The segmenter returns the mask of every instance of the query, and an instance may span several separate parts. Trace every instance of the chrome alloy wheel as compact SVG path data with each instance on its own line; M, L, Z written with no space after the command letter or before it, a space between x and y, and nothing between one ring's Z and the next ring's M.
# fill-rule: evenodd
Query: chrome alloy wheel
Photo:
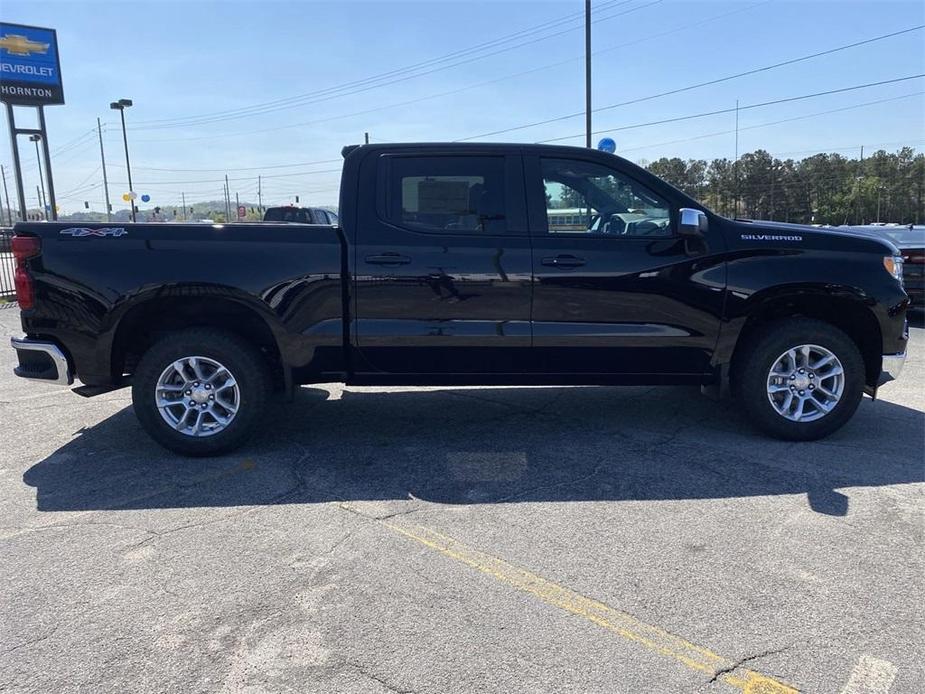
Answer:
M229 426L237 413L240 403L240 392L238 384L229 370L215 359L199 356L189 356L175 361L164 370L158 379L155 395L156 405L164 421L177 431L188 436L205 437L219 433Z
M844 392L845 378L843 366L835 354L823 347L809 344L797 346L786 351L777 358L769 371L767 381L767 392L769 400L777 413L789 420L799 422L810 422L820 419L833 410Z

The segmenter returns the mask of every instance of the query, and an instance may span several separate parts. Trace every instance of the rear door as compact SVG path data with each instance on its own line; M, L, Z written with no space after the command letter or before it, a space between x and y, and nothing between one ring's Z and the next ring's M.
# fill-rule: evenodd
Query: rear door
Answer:
M361 185L376 188L362 199L376 202L358 209L355 251L355 332L360 358L354 367L358 373L421 374L494 374L521 371L530 348L531 252L527 222L521 155L468 149L465 154L427 150L370 155L361 167Z
M650 376L707 373L718 335L724 289L724 270L720 255L723 245L719 230L708 232L703 239L682 238L676 233L679 199L673 199L668 185L658 193L623 168L617 158L605 164L598 158L548 158L532 156L525 158L533 244L535 278L533 312L534 368L542 372Z

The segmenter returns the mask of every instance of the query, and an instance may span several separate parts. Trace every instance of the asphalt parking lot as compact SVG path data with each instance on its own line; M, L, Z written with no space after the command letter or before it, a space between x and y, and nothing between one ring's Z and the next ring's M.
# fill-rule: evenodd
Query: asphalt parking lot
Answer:
M0 347L0 688L10 692L731 692L922 692L925 676L925 555L923 548L925 401L925 330L914 327L911 356L901 380L884 388L877 403L866 398L853 421L829 440L797 445L755 435L733 403L713 403L689 388L302 388L296 402L269 411L264 433L238 454L206 461L177 458L153 444L135 421L126 389L88 400L59 387L34 385L12 377L13 351ZM0 336L18 332L18 310L0 307Z

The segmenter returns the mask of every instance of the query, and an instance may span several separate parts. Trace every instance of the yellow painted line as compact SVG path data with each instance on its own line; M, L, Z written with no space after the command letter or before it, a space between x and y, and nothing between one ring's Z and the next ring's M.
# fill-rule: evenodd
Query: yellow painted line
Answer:
M579 616L611 632L648 650L672 659L689 668L711 676L726 669L730 669L717 679L747 694L792 694L798 692L794 687L749 669L736 668L733 661L657 627L643 622L626 613L573 591L481 551L469 547L452 538L421 526L408 526L385 520L381 524L400 534L494 578L501 582L538 598L545 603Z

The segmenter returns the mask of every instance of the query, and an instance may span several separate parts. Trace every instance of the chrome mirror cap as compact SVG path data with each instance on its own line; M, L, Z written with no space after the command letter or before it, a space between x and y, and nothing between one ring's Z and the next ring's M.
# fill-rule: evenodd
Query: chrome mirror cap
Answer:
M694 236L699 236L706 232L708 228L708 220L706 214L699 210L691 208L681 208L679 212L679 232L681 235Z

